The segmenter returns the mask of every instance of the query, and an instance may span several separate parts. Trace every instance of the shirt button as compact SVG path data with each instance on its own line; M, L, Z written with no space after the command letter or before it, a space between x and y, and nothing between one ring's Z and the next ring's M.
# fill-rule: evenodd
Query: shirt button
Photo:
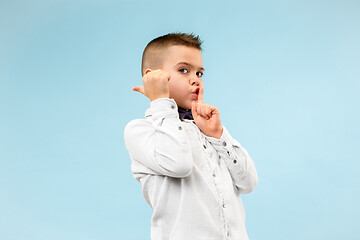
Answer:
M216 177L216 175L214 171L212 174L213 177Z
M182 130L182 127L180 126L177 128L180 130Z
M226 142L223 142L222 144L225 148L227 146Z
M235 160L234 158L233 163L236 164L237 162L236 158Z
M230 152L228 151L227 152L227 153L230 157Z
M230 235L229 231L228 233L227 231L227 237L231 236Z
M222 206L224 209L226 206L224 202Z
M171 109L175 109L175 106L173 105L171 105Z
M206 145L203 145L204 149L206 149Z

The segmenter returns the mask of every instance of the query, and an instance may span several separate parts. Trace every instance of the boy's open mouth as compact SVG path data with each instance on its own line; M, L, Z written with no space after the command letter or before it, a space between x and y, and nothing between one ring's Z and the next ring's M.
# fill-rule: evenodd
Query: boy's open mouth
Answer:
M195 92L193 92L197 95L199 95L199 92L200 88L196 88Z

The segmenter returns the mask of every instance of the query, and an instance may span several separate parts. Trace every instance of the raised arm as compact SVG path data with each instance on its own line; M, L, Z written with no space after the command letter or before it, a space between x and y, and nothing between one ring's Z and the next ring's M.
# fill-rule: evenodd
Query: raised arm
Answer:
M132 121L126 126L124 134L125 143L131 158L138 163L145 167L142 171L145 173L152 173L147 171L147 167L156 174L180 178L188 176L191 172L193 167L193 160L190 147L186 138L185 132L182 128L178 115L176 103L172 100L167 98L152 100L150 109L147 112L148 116L147 119L136 120Z
M169 99L169 91L168 82L170 78L170 74L161 70L155 70L147 69L143 78L143 82L144 86L137 86L132 89L141 93L150 99L150 108L146 113L146 119L132 121L126 126L124 134L125 143L134 164L132 165L137 167L136 172L163 175L174 177L186 177L192 172L193 162L191 151L185 133L181 126L181 122L178 116L177 106L174 100Z
M255 188L258 182L257 173L253 162L246 150L234 139L231 136L227 130L223 127L221 123L219 110L216 107L203 103L203 90L201 87L199 94L198 103L193 103L192 110L194 120L201 131L205 134L220 156L225 161L233 180L235 186L239 193L249 193Z

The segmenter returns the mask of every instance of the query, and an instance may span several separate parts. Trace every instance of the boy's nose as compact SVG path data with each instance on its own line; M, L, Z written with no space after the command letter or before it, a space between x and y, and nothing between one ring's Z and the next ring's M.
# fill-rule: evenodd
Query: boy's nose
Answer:
M190 79L190 84L192 85L199 86L200 84L200 83L199 79L195 78L191 78L193 79Z

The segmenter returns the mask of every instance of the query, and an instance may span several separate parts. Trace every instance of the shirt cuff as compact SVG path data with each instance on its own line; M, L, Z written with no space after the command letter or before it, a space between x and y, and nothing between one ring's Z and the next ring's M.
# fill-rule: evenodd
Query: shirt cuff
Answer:
M233 141L233 138L225 127L223 127L223 132L220 138L221 139L217 139L212 137L207 137L208 141L210 142L217 152L218 152L226 156L233 161L237 159L235 157L236 155L234 151L234 148L241 149L239 145L238 145L236 141Z
M246 159L246 155L239 143L235 140L232 137L228 131L224 128L223 133L220 139L213 138L208 136L208 140L219 154L220 157L223 158L225 162L233 176L242 176L245 170L244 169Z
M150 107L145 113L145 117L150 117L154 120L161 118L179 118L178 109L176 102L172 99L168 98L160 98L155 100L150 103Z

